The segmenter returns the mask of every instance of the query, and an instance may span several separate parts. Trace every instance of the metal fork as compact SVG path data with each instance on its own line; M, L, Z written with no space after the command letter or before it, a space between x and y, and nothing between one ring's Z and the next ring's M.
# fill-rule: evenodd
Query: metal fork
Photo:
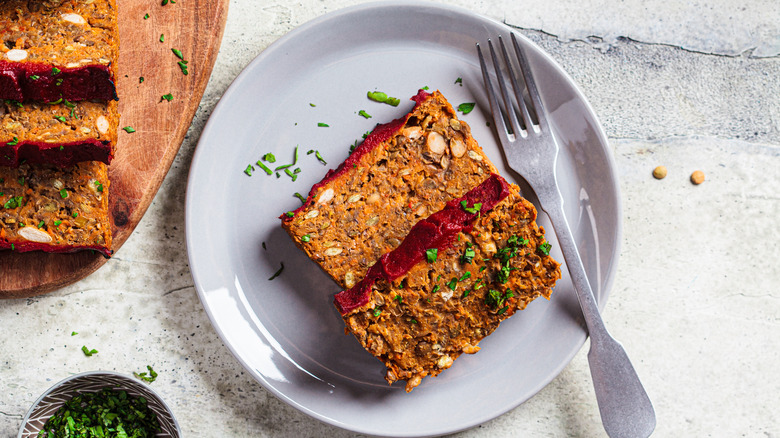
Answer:
M524 50L518 43L515 35L511 34L512 45L532 104L530 109L523 98L523 89L519 87L504 41L498 36L500 47L514 94L510 94L492 42L487 40L504 106L502 107L494 89L479 43L477 49L496 130L509 166L525 179L536 194L543 210L547 213L555 231L579 301L590 338L589 363L603 426L610 437L647 437L653 432L656 423L654 409L622 345L609 334L601 317L570 228L563 210L563 201L558 185L555 171L559 147L555 140ZM524 126L520 124L515 108L519 108ZM531 117L532 111L536 117L536 123Z

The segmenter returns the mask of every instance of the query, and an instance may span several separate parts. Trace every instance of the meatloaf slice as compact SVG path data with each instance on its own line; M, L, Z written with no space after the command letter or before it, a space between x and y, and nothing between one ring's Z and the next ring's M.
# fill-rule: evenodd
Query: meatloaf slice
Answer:
M438 91L431 94L421 90L413 99L416 103L414 109L405 116L375 129L337 169L329 171L323 180L313 186L303 206L281 216L282 225L300 248L343 288L350 288L363 277L371 264L383 254L397 247L416 222L443 208L446 202L462 195L497 171L471 135L469 125L458 119L452 107Z
M4 102L0 104L0 166L15 167L22 163L48 163L63 167L68 167L82 161L98 161L108 164L112 160L116 143L119 120L118 105L117 101L99 102L85 101L74 103L66 100L56 104Z
M62 2L17 0L0 0L0 86L0 99L9 99L22 102L32 100L48 102L62 98L72 101L95 99L102 100L117 99L114 81L116 62L118 58L119 40L116 5L114 0L74 0Z
M111 254L111 229L109 216L108 195L109 182L106 164L97 162L84 162L66 170L51 166L39 166L24 164L16 168L0 168L0 248L23 252L34 250L42 250L48 252L70 252L87 249L98 251L107 257Z
M560 265L549 256L549 244L545 241L543 228L537 227L535 207L520 196L519 189L495 175L460 199L449 202L443 210L416 224L398 248L384 255L371 268L364 279L351 289L335 295L335 303L344 318L347 331L352 333L365 349L382 361L387 367L386 380L390 383L405 379L407 392L419 385L423 377L436 375L451 366L462 353L477 353L479 342L498 328L499 324L539 296L549 298L553 286L560 277Z

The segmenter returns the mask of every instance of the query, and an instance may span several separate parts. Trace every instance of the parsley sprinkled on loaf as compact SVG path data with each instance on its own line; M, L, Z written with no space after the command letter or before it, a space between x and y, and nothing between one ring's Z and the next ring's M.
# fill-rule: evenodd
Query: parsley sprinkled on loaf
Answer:
M48 1L6 0L0 2L0 98L22 102L34 100L48 102L64 99L74 101L95 99L102 100L117 99L114 79L116 75L115 68L119 50L119 38L117 22L117 8L114 0L74 0L62 2Z
M64 168L85 161L98 161L109 164L114 155L119 121L118 105L117 101L99 102L86 101L76 102L64 101L56 104L38 103L22 103L6 101L0 104L0 166L16 167L21 163L50 163Z
M390 383L404 379L407 392L419 385L424 377L437 375L449 367L462 353L473 354L479 350L479 342L498 328L499 324L540 296L549 298L554 284L560 277L560 265L549 256L549 244L545 241L543 229L536 224L536 210L532 204L520 196L519 189L494 176L459 200L452 201L441 211L417 223L399 247L381 257L362 281L352 288L336 295L335 304L342 314L347 330L353 334L365 349L383 362L387 366L386 380Z
M421 90L413 99L416 103L414 109L407 115L375 129L337 169L329 171L325 178L312 188L304 205L297 210L281 215L282 225L300 248L343 288L350 288L362 279L369 267L383 254L397 247L415 223L444 207L447 202L463 195L497 171L472 136L468 124L458 119L453 108L438 91L430 94Z
M108 204L108 172L105 164L94 162L85 162L66 169L49 166L32 166L25 163L17 168L0 167L0 249L9 249L21 252L36 250L51 252L70 252L86 249L96 250L108 257L111 253L111 233Z

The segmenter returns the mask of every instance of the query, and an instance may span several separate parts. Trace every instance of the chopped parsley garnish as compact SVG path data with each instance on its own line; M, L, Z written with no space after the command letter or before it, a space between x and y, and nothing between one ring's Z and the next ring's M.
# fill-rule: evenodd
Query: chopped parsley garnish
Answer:
M545 255L549 255L549 253L551 249L551 244L548 242L543 242L543 243L539 245L537 249L542 253Z
M311 239L310 235L308 234L301 236L301 241L305 243L310 241Z
M461 264L470 264L473 260L476 254L470 242L467 242L467 248L461 256L460 259Z
M58 226L63 222L60 220L55 220L54 222L54 226Z
M432 294L437 292L440 288L440 286L439 285L435 285L433 289L431 291Z
M268 154L263 155L262 159L270 163L275 163L276 161L276 160L275 156L271 153L266 153Z
M280 166L276 167L273 171L277 171L291 167L297 164L297 163L299 155L298 149L300 148L296 145L294 152L294 159L293 163Z
M71 336L74 336L78 334L78 332L74 331L72 331Z
M394 299L398 301L400 305L403 301L403 297L401 295L397 294L396 295Z
M372 116L368 114L365 110L361 110L357 113L361 116L367 119L372 118Z
M160 37L159 41L162 42L164 42L164 34L161 34Z
M460 77L458 77L455 81L454 83L459 85L462 86L462 78Z
M42 220L38 223L37 228L40 228L38 229L42 228L45 224L46 223Z
M39 79L40 77L37 75L31 75L30 74L29 79L34 81Z
M400 99L393 97L389 97L386 93L377 91L378 92L373 92L369 91L366 96L371 100L381 103L385 103L394 106L398 106L400 103Z
M309 104L311 107L315 107L317 106L313 103L309 103Z
M95 349L89 349L85 346L82 346L81 350L82 350L85 356L90 357L93 355L98 353L99 352Z
M462 295L462 298L466 298L469 295L470 291L471 290L465 290Z
M40 436L57 437L151 437L161 430L156 414L149 408L147 399L141 396L137 397L130 396L126 391L105 388L97 392L86 392L76 395L59 408L46 422Z
M145 20L149 18L150 17L148 13L146 13L143 18Z
M318 127L329 127L329 125L325 123L319 122L317 124Z
M73 218L77 218L79 215L80 214L76 211L74 212L73 212L72 216Z
M429 263L434 263L437 259L438 249L436 248L426 249L426 258Z
M161 99L163 99L169 102L173 100L173 96L172 93L167 93L169 94L162 95Z
M187 65L188 61L186 61L182 60L177 63L179 66L181 70L184 75L188 75L188 69Z
M275 272L268 280L270 281L275 279L276 278L281 274L284 269L284 264L280 262L281 267L280 268L280 269Z
M481 209L482 203L474 203L472 207L468 207L468 204L466 200L462 200L461 203L462 208L468 213L474 214L479 213Z
M458 106L457 110L461 112L465 115L470 113L474 108L476 103L472 102L465 102L467 103L462 103Z
M471 277L471 273L470 271L466 271L458 280L459 281L463 281Z
M327 163L322 156L319 151L315 151L315 155L319 162L320 161L323 165L327 165Z
M99 181L96 180L94 183L98 191L99 192L103 192L104 190L103 184Z
M306 200L307 199L300 194L301 193L295 192L293 196L297 197L302 203L305 203Z
M55 86L59 86L63 83L63 79L60 78L55 81Z
M292 211L289 211L284 214L288 217L292 217L296 214Z
M61 189L59 193L60 193L61 197L64 199L68 197L68 193L66 189L64 188L62 189Z
M46 103L50 105L55 105L61 103L62 103L63 99L62 98L58 98L57 100L49 102Z
M144 82L145 78L143 77L139 77L139 84Z
M147 377L147 372L143 372L139 373L134 372L133 374L135 377L140 379L148 383L151 383L155 381L158 375L158 373L153 370L151 366L147 365L148 375Z
M429 90L429 87L428 86L424 86L420 89L425 90L427 90L425 91Z
M134 127L128 126L122 128L125 132L129 133L133 133L137 131L133 128Z
M255 170L253 166L251 165L247 165L247 167L244 171L244 172L246 175L251 177L252 175L252 171L254 171Z
M266 174L270 175L274 172L259 160L256 163L262 170L266 172Z
M55 119L59 121L64 123L68 121L67 120L64 116L55 116Z
M13 196L7 200L4 205L4 208L8 209L12 209L17 208L22 206L23 202L23 198L22 196L18 196L14 197Z
M514 236L509 237L508 242L507 240L508 245L515 246L524 246L528 244L530 240L523 238L522 238L516 235L512 235Z
M56 67L52 67L52 75L56 75L60 73L61 73L61 71L60 69Z
M485 303L490 307L494 309L498 308L503 307L507 300L515 296L512 291L508 289L506 291L503 295L497 290L491 289L486 296ZM501 314L507 310L503 308L503 311L499 311Z
M373 316L376 317L380 316L381 314L381 309L378 307L374 307L373 312Z
M457 277L453 277L450 281L446 283L446 286L452 290L454 291L456 289L458 280Z
M14 146L18 144L19 140L16 136L14 136L12 141L7 142L6 144L10 146Z
M174 54L177 57L183 60L183 55L181 51L175 48L172 48L171 50Z

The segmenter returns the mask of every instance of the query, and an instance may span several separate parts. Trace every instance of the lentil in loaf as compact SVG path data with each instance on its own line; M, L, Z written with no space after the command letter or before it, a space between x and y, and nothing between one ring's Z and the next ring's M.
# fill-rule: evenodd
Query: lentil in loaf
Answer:
M117 101L99 102L85 101L74 103L67 101L56 104L6 102L0 104L0 166L16 167L21 163L48 163L63 167L69 167L79 162L90 161L98 161L109 164L113 157L116 143L119 120L118 105Z
M9 99L22 102L33 100L48 102L62 98L72 101L95 99L102 100L117 99L114 81L119 48L119 38L117 22L117 9L115 0L74 0L62 1L2 0L0 6L0 99Z
M450 244L423 243L416 263L405 273L396 277L370 272L367 277L352 289L336 295L336 304L344 319L347 331L353 334L365 349L384 363L388 369L385 378L390 384L405 379L407 393L419 385L424 377L437 375L449 367L462 353L473 354L479 350L479 342L498 328L499 324L540 296L549 298L554 285L561 276L559 263L550 257L543 229L536 224L536 211L533 205L521 197L518 187L511 185L506 196L491 210L478 212L472 226L466 226L450 238ZM392 266L403 261L404 255L394 254L403 251L400 247L377 262ZM357 307L351 306L362 293L364 302ZM437 248L437 254L432 258L424 248ZM408 238L419 238L418 234L413 228ZM436 214L420 224L435 219ZM382 266L376 271L386 271Z
M385 125L378 126L336 170L329 171L325 178L312 188L303 207L281 216L283 227L302 250L343 288L349 288L361 280L370 266L383 254L397 247L416 222L443 208L446 202L459 197L497 171L470 133L470 126L458 119L453 108L438 91L430 94L421 90L413 99L417 104L409 114Z
M106 164L95 162L84 162L67 169L50 166L36 166L24 164L16 168L0 168L0 249L9 249L21 252L40 250L48 252L70 252L87 249L98 251L107 257L111 254L111 228L109 216L108 195L109 182Z

